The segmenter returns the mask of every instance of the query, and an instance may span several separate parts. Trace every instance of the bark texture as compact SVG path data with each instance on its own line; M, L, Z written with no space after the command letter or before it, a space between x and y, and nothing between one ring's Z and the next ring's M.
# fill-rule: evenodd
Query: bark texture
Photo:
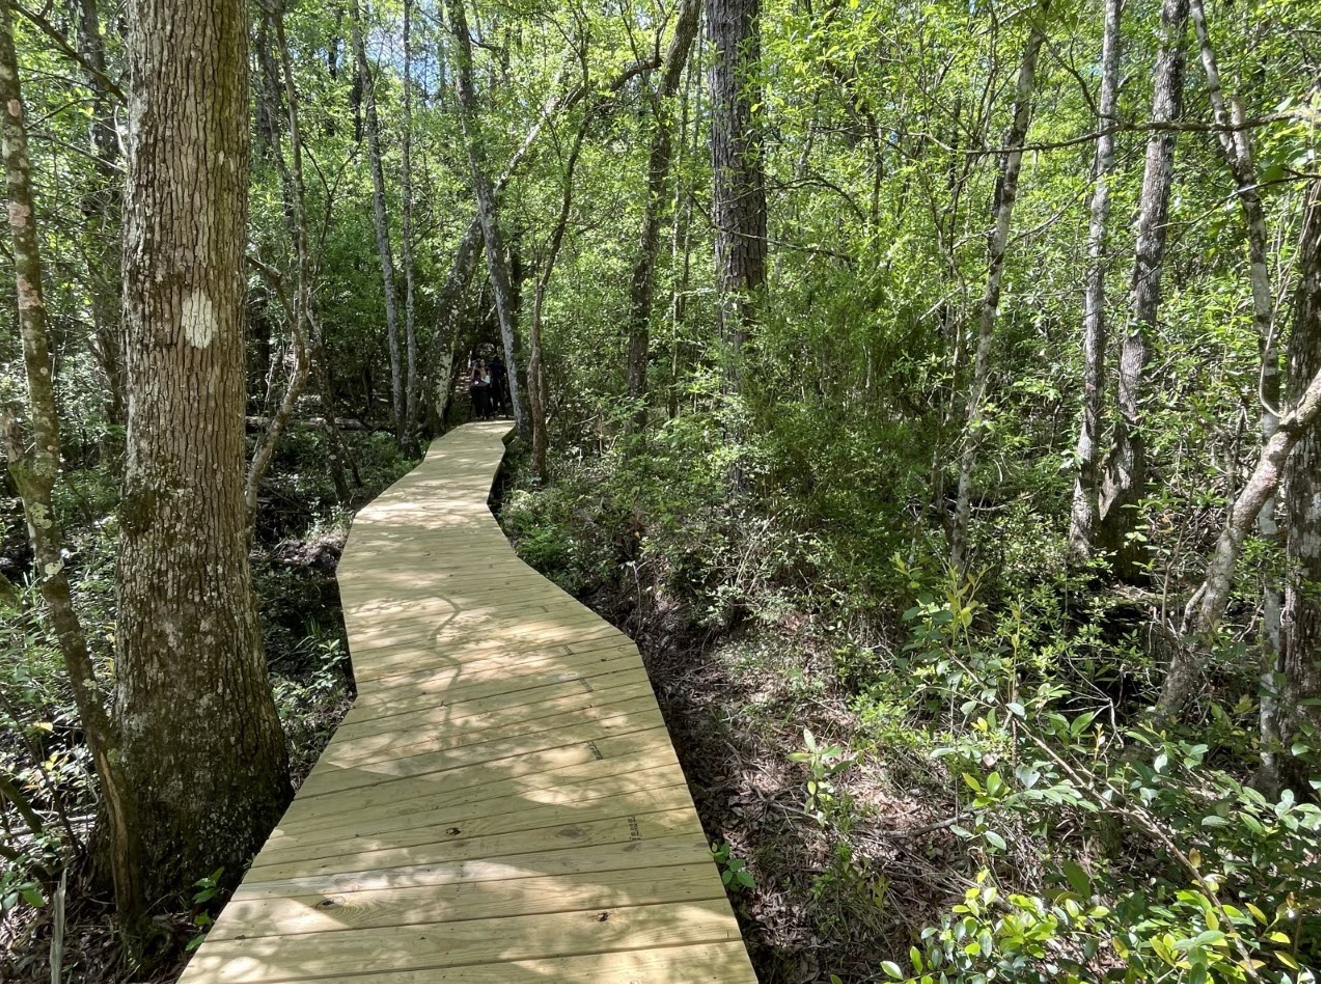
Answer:
M647 373L651 322L655 288L655 272L660 243L660 233L672 199L669 189L674 137L673 98L677 92L697 32L701 0L685 0L680 8L673 35L665 57L662 76L651 97L651 139L648 163L646 198L637 254L632 272L627 323L628 343L626 369L627 394L637 407L633 426L640 431L646 427Z
M24 109L14 41L12 0L0 0L0 149L5 175L8 224L13 248L18 321L27 389L28 426L24 428L15 409L4 408L2 434L9 471L21 498L34 555L34 571L68 673L84 735L98 775L105 806L103 817L117 907L121 917L136 917L143 905L136 803L122 758L118 735L106 713L84 632L74 605L62 554L64 539L51 499L61 462L60 424L57 409Z
M1303 428L1286 470L1284 504L1287 531L1286 554L1289 565L1282 612L1281 657L1283 688L1280 697L1279 738L1284 752L1279 778L1300 793L1308 790L1306 768L1295 761L1289 751L1294 742L1301 740L1315 748L1321 732L1321 425L1314 419ZM1299 280L1294 296L1293 324L1289 347L1289 388L1292 399L1305 401L1309 392L1321 390L1321 181L1311 184L1299 255ZM1304 395L1297 395L1305 384Z
M284 738L270 694L248 563L249 530L243 496L244 470L243 315L249 143L247 5L244 1L134 0L129 5L130 98L124 263L124 307L128 372L132 389L117 587L119 617L116 714L141 826L151 896L177 892L218 867L235 877L278 818L290 794Z
M733 386L738 389L743 351L755 321L756 301L766 282L767 226L763 142L752 108L761 101L757 75L760 65L760 0L707 0L707 26L714 52L709 72L713 182L712 217L715 228L715 260L721 334L730 350Z
M1082 417L1076 449L1077 469L1069 533L1069 551L1076 560L1085 561L1091 553L1100 481L1099 443L1103 417L1105 389L1104 365L1107 339L1105 279L1108 256L1108 223L1110 208L1110 178L1115 162L1115 134L1108 131L1118 123L1121 0L1105 0L1102 57L1102 72L1097 124L1102 133L1096 145L1088 241L1088 265L1083 307L1082 346L1084 364Z
M1037 7L1018 73L1012 119L1005 138L1002 170L997 190L994 223L987 238L987 283L979 308L978 339L966 409L966 419L955 513L951 533L951 565L958 570L965 570L968 562L972 480L984 426L985 398L989 380L991 349L1001 296L1006 253L1022 162L1022 148L1030 125L1038 59L1045 37L1043 20L1049 8L1049 0L1044 0Z
M1152 129L1147 145L1132 280L1128 330L1122 344L1118 375L1118 415L1113 446L1106 463L1097 517L1096 545L1115 554L1115 571L1126 581L1140 578L1146 551L1129 537L1138 523L1137 506L1147 490L1146 446L1142 431L1144 375L1149 358L1150 340L1158 326L1177 133L1176 129ZM1158 125L1176 123L1182 112L1185 66L1184 38L1189 12L1189 0L1162 0L1158 56L1155 70L1151 120Z

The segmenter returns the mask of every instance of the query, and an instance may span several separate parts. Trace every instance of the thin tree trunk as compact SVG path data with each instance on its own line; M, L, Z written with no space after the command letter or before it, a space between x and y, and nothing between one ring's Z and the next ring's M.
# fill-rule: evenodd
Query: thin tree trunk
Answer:
M90 280L90 303L96 337L95 356L106 381L106 408L109 419L116 424L123 424L127 396L123 368L118 270L120 248L119 227L121 207L121 184L118 172L119 146L114 116L116 100L105 84L106 76L105 42L102 36L97 0L80 0L77 10L79 47L84 61L89 68L85 75L92 94L91 148L96 176L96 187L85 202L87 251Z
M710 67L711 115L711 144L713 175L712 217L715 228L715 263L719 303L718 314L721 335L728 350L730 386L737 393L741 388L744 348L756 321L756 305L766 280L767 220L762 137L752 109L760 100L760 87L756 81L760 66L760 0L707 0L707 26L715 54Z
M375 231L381 266L390 365L393 420L397 437L403 444L406 419L406 404L403 361L400 344L395 286L395 270L389 228L380 141L380 128L376 102L375 85L366 53L363 25L364 16L359 1L354 0L352 31L358 71L362 79L362 99L365 111L365 126L373 191Z
M432 399L432 413L436 423L443 422L450 399L450 372L443 370L454 365L458 331L463 311L463 301L475 271L477 251L482 242L482 227L480 215L474 215L455 249L448 274L437 299L438 323L432 338L428 360ZM505 166L493 189L497 200L510 181L531 159L538 137L554 117L576 105L592 91L587 85L578 85L564 94L557 93L547 99L537 119ZM606 96L618 93L631 79L659 65L659 58L632 62L610 80L604 88ZM441 51L442 64L446 53Z
M258 443L249 466L245 487L245 500L250 524L255 520L260 485L268 470L280 438L286 428L308 376L308 334L306 327L312 304L312 277L307 220L305 184L302 160L302 145L297 94L293 79L292 61L285 33L283 9L278 9L269 16L274 24L286 105L292 167L288 183L291 194L292 221L297 268L297 294L291 304L280 280L270 269L266 270L284 309L291 336L293 364L283 395Z
M64 539L54 507L52 494L61 463L60 423L57 410L23 101L14 41L12 0L0 0L0 149L6 177L9 225L13 247L18 320L28 394L28 434L18 422L18 414L6 407L3 412L3 438L9 471L22 501L34 557L34 570L68 674L85 739L95 766L105 804L104 818L117 908L122 917L135 919L145 904L140 870L141 848L131 781L123 767L119 737L106 712L83 629L75 607L63 558Z
M438 430L444 426L451 397L456 348L467 290L475 272L481 240L481 223L475 220L464 233L452 259L450 269L437 298L439 321L433 337L428 363L431 380L434 427Z
M670 382L667 403L667 416L671 421L678 416L680 355L682 327L685 321L687 298L690 284L692 243L693 196L685 188L681 179L675 183L675 210L676 216L671 247L671 267L679 272L672 286L670 302L671 348ZM682 101L679 125L680 147L680 163L695 156L698 151L698 126L689 126L690 108L690 95L694 88L695 71L693 65L695 59L690 58ZM700 103L694 95L693 117L700 116ZM690 128L692 132L691 145L688 136Z
M1115 135L1106 131L1117 124L1120 60L1120 25L1123 0L1105 0L1101 87L1097 124L1103 132L1096 145L1088 247L1088 265L1083 314L1083 355L1084 361L1082 418L1076 450L1078 472L1074 490L1069 537L1069 550L1075 560L1084 561L1090 557L1100 481L1099 445L1104 399L1104 362L1107 343L1105 276L1108 254L1108 220L1110 208L1110 176L1114 168Z
M533 311L530 328L530 352L528 368L528 391L531 414L534 471L543 482L547 479L546 460L547 446L546 395L541 342L544 301L565 234L572 204L574 173L590 115L585 115L578 128L565 164L561 205L547 248L546 258L534 289Z
M1043 21L1049 7L1049 0L1042 0L1037 7L1018 73L1012 121L1004 142L1006 152L997 190L994 224L988 236L987 257L987 282L980 309L978 339L966 411L966 420L955 514L951 536L951 564L956 570L965 571L968 561L968 537L970 521L972 478L980 445L985 395L989 378L991 348L1001 295L1003 275L1011 221L1017 198L1022 159L1022 150L1031 120L1032 101L1039 54L1045 38Z
M1299 253L1299 281L1295 296L1294 324L1289 356L1290 404L1282 409L1275 431L1262 449L1252 473L1232 505L1203 582L1186 607L1182 633L1192 641L1176 651L1159 702L1159 712L1168 719L1178 715L1200 687L1206 651L1228 603L1236 563L1262 509L1271 502L1283 479L1287 487L1287 550L1291 565L1284 601L1282 647L1285 676L1305 681L1314 672L1315 645L1321 641L1321 606L1302 589L1313 572L1321 575L1321 438L1316 422L1321 414L1321 182L1312 183Z
M218 868L236 878L278 818L290 795L284 735L271 697L248 564L250 533L244 501L244 288L249 140L248 31L246 0L130 0L128 48L133 110L130 114L124 257L124 314L130 387L128 454L121 516L122 536L117 577L117 717L147 858L147 887L152 898L176 893Z
M1169 203L1174 177L1173 163L1177 133L1171 128L1152 129L1147 145L1132 282L1128 332L1122 343L1118 376L1118 411L1113 446L1107 459L1098 508L1094 544L1114 553L1116 573L1126 581L1139 579L1146 550L1131 537L1139 520L1137 508L1147 488L1146 444L1142 431L1144 374L1149 358L1149 336L1155 332L1158 323L1168 226ZM1160 46L1154 77L1152 121L1159 125L1175 123L1181 115L1185 72L1184 40L1190 0L1163 0L1160 18Z
M674 127L671 103L678 88L697 31L701 0L685 0L679 10L674 33L666 54L662 78L651 98L651 141L648 166L647 195L637 254L633 267L627 321L628 346L626 368L628 398L636 405L632 426L640 433L646 426L647 371L651 321L655 286L655 270L660 244L660 232L671 198L668 187L673 153Z
M338 502L346 505L352 498L344 462L349 456L337 423L337 408L330 369L320 327L315 315L309 258L307 277L307 298L300 321L306 345L309 374L315 381L322 413L327 422L326 431L327 462ZM286 91L296 103L296 90L287 82L283 59L277 64L265 39L269 34L268 18L264 18L258 33L258 61L263 74L260 103L267 105L267 112L282 112L288 126L290 109L286 105ZM281 178L284 212L288 234L297 254L300 231L298 198L303 198L303 226L307 225L305 183L299 179L304 191L296 190L295 176L284 156L279 133L282 125L274 118L269 121L270 151L274 158ZM285 306L287 296L280 301Z
M452 29L457 43L455 47L456 79L467 158L485 246L488 274L492 288L504 351L511 404L518 431L525 438L531 438L531 422L519 386L517 332L508 260L498 221L496 195L487 172L478 120L476 95L473 84L472 45L468 30L463 0L446 0Z
M405 285L405 351L406 359L405 408L401 438L405 447L411 451L416 451L416 435L420 394L421 390L418 366L415 311L415 266L413 248L412 132L413 128L411 38L412 0L404 0L403 9L404 80L403 91L403 123L401 141L401 189L402 193L401 216L401 258L404 269Z
M1242 106L1235 100L1231 107L1224 94L1202 0L1190 0L1190 12L1195 26L1208 92L1217 124L1225 129L1217 136L1235 184L1248 235L1250 280L1253 298L1253 317L1260 357L1259 401L1262 409L1259 424L1262 441L1268 445L1278 426L1277 408L1281 397L1279 351L1273 324L1274 304L1268 258L1269 234L1264 211L1259 194L1249 131L1232 128L1243 120ZM1269 579L1263 585L1263 611L1261 628L1260 725L1263 786L1273 789L1278 785L1278 763L1274 748L1278 740L1276 720L1278 703L1275 680L1282 668L1280 662L1282 590ZM1269 542L1280 543L1274 497L1263 503L1256 522L1258 535Z

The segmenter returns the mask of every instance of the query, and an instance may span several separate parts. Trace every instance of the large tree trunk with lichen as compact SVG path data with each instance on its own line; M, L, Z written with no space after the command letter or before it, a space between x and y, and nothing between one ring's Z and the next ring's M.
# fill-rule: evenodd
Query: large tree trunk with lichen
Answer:
M1321 424L1314 422L1303 430L1285 471L1283 503L1286 516L1286 555L1288 567L1281 621L1281 658L1283 686L1279 696L1278 735L1282 749L1279 778L1300 794L1308 791L1306 768L1289 752L1294 742L1302 740L1314 747L1321 730ZM1321 181L1311 183L1299 255L1299 278L1294 297L1293 325L1288 354L1288 380L1291 399L1300 399L1299 392L1309 379L1321 378Z
M504 242L497 215L496 192L489 177L477 110L477 100L473 79L472 48L463 0L446 0L455 41L455 73L467 159L486 255L488 276L492 289L503 347L511 404L519 434L525 438L531 438L531 421L519 384L519 350L516 325L516 304Z
M1036 9L1018 73L1014 107L1004 146L1003 167L997 190L994 224L987 238L987 281L980 307L977 345L973 373L968 396L955 512L951 534L951 565L958 571L964 570L969 558L969 532L971 516L971 489L984 421L984 402L989 381L991 348L999 305L1011 222L1017 198L1024 143L1029 127L1039 54L1045 38L1043 19L1049 7L1049 0L1041 0Z
M1121 347L1118 377L1118 412L1114 441L1106 462L1098 508L1094 545L1113 553L1116 574L1128 581L1140 579L1147 552L1132 535L1140 522L1137 507L1147 490L1146 442L1143 433L1143 391L1151 335L1156 331L1160 308L1177 131L1167 126L1177 121L1182 111L1185 65L1184 40L1189 12L1189 0L1163 0L1160 18L1160 46L1156 64L1151 118L1158 127L1151 130L1147 145L1132 280L1128 330Z
M1076 449L1077 469L1068 541L1071 557L1082 562L1090 557L1100 481L1099 446L1104 400L1104 364L1107 342L1105 278L1108 255L1108 221L1110 209L1110 177L1115 161L1115 133L1107 132L1118 123L1121 0L1105 0L1102 57L1102 78L1097 122L1103 132L1096 145L1088 246L1088 265L1084 298L1082 347L1084 360L1082 417Z
M671 104L679 86L697 31L701 0L685 0L679 10L674 33L667 51L661 80L651 98L651 142L648 163L647 198L632 274L626 330L628 342L626 366L627 394L636 407L632 424L639 432L645 428L647 419L646 400L650 329L655 288L655 270L660 244L660 232L670 203L669 184L674 137L674 124Z
M233 878L261 844L290 797L285 739L270 694L248 560L250 537L244 500L243 316L249 139L246 1L134 0L129 6L130 115L123 273L127 363L131 392L117 587L118 603L116 720L137 806L146 856L147 889L153 898L178 892L219 867Z
M108 717L81 622L74 605L63 554L64 540L53 504L53 490L61 465L60 421L57 410L27 134L14 38L12 0L0 0L0 150L5 172L8 221L13 249L18 322L27 387L26 428L20 421L22 409L4 406L1 432L9 470L22 502L34 556L33 576L49 612L50 621L64 661L84 735L101 786L108 857L119 915L132 920L144 908L139 831L131 779L124 767L118 734Z

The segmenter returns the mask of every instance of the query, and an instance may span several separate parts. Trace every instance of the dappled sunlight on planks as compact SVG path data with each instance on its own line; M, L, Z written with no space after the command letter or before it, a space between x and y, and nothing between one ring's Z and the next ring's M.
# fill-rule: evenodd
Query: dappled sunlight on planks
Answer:
M351 980L369 984L756 984L751 967L637 649L630 639L520 562L486 506L508 424L470 424L433 443L425 461L357 516L338 573L359 697L182 978L182 984L239 984Z

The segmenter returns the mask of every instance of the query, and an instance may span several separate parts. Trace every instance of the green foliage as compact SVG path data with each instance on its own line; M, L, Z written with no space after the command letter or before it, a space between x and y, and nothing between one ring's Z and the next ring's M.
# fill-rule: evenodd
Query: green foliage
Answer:
M850 767L853 760L840 746L821 746L809 728L803 730L805 750L789 753L789 760L805 763L808 771L807 798L804 809L820 821L824 821L827 813L836 803L836 790L830 779Z
M224 873L222 868L196 881L193 886L196 890L191 899L193 911L192 920L197 931L186 945L186 950L190 952L198 948L205 940L206 935L215 920L206 907L219 895L221 879Z
M729 892L738 893L755 887L755 882L747 867L746 861L733 855L731 845L723 843L711 846L711 853L721 873L722 882Z

